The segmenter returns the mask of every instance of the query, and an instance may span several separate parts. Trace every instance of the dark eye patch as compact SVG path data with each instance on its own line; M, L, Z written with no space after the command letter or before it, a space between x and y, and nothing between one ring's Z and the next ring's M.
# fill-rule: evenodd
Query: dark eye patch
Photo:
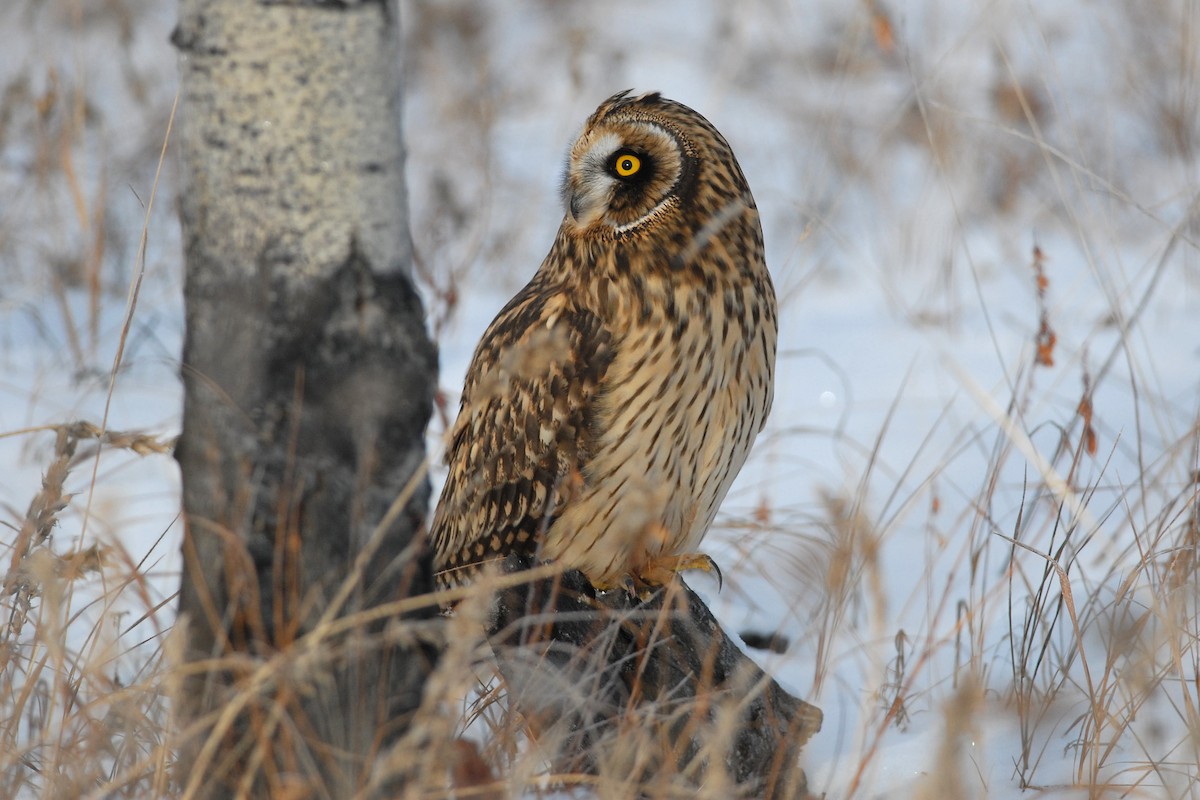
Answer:
M626 183L633 184L643 184L652 178L655 172L655 160L647 154L628 149L621 149L612 154L608 159L606 165L606 171L612 176Z

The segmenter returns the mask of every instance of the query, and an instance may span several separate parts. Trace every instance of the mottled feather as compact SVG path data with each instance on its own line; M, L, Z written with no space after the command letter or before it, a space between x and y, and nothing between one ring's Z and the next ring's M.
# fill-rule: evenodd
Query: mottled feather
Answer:
M482 564L516 551L534 556L538 538L568 501L594 444L594 398L612 357L611 335L594 313L571 305L561 287L537 278L510 301L491 324L475 351L447 456L451 469L433 524L435 550L439 555L440 576L444 583L462 583Z

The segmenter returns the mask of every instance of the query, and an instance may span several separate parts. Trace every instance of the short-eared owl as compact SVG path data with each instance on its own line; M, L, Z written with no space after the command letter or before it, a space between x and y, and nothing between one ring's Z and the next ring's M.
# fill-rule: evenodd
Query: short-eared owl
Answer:
M634 97L623 91L600 104L571 148L562 189L565 215L551 250L532 279L496 316L475 351L448 448L449 474L431 528L440 583L466 583L481 564L516 551L581 570L596 587L661 585L678 570L712 563L695 552L770 412L777 331L775 294L766 266L758 212L743 174L725 138L700 113L654 93Z

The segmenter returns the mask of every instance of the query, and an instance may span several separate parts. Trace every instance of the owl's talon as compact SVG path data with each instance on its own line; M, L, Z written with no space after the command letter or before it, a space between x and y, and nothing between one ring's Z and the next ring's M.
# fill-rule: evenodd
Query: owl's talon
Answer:
M723 575L717 563L706 555L705 558L708 558L710 567L706 570L714 573L718 581L718 594L723 588Z
M634 594L645 600L657 589L670 583L678 573L689 570L700 570L715 574L718 580L719 591L723 586L723 576L719 567L711 557L702 553L687 553L654 558L640 565L632 575L626 576L623 583L629 593Z
M684 561L677 571L690 570L700 570L714 574L718 581L718 592L723 588L723 575L718 565L711 557L706 554L700 553L690 554L681 557Z

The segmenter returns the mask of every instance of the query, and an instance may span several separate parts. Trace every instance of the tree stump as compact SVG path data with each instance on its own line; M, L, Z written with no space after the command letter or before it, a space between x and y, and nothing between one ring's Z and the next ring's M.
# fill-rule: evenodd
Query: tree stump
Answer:
M707 797L804 798L807 794L806 776L798 764L801 747L821 728L821 710L789 694L750 660L725 633L699 596L679 580L643 601L620 590L597 594L580 571L569 572L500 591L488 637L507 685L510 708L521 715L536 739L552 742L554 772L617 776L633 797L640 791L652 797ZM529 566L512 556L504 565L509 573Z

